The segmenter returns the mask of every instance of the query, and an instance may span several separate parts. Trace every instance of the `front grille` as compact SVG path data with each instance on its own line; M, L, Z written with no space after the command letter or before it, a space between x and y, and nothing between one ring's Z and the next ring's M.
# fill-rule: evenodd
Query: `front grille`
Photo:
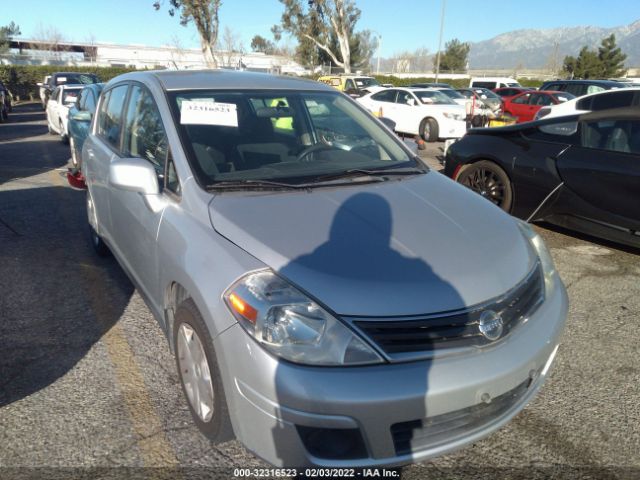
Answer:
M503 329L500 338L504 337L524 319L531 315L544 299L544 281L541 267L539 263L535 267L520 284L503 296L492 301L463 310L430 315L421 317L372 319L354 319L353 324L358 328L385 352L392 357L414 352L427 353L444 349L486 345L493 342L480 332L480 317L484 311L492 310L502 317Z
M396 455L402 455L435 447L442 444L451 442L468 435L500 417L522 398L533 380L528 379L515 388L495 398L489 403L483 403L452 412L423 419L393 424L391 429Z

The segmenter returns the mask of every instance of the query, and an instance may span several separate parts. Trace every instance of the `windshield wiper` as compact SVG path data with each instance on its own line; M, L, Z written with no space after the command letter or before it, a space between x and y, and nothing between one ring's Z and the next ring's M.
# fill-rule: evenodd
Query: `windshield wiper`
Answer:
M367 169L351 169L336 173L327 174L314 177L313 182L321 182L334 179L343 178L365 176L376 177L399 176L403 176L423 174L428 172L428 170L413 167L407 168L395 168L391 167L391 168L369 170Z
M207 189L218 190L228 189L229 190L236 190L250 188L286 189L300 189L307 188L306 186L265 180L241 179L243 180L238 180L220 181L206 186Z

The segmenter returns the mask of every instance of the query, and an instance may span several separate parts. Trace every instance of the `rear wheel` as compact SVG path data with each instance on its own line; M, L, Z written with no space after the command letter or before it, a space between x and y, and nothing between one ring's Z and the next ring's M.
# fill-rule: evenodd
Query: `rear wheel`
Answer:
M87 190L86 204L90 238L94 250L98 256L105 257L109 256L111 253L108 247L96 230L97 226L94 204L89 190Z
M475 191L505 211L510 212L513 198L512 187L509 178L503 169L493 162L485 160L471 164L465 167L458 176L456 180L460 183Z
M434 142L438 140L439 133L439 129L438 124L436 120L432 118L424 118L420 125L419 130L420 135L424 141L429 142Z
M67 134L65 133L64 126L62 120L59 120L59 133L61 141L63 144L67 144L69 143L69 139Z
M193 300L189 298L181 303L176 309L173 332L175 350L176 364L185 396L194 421L202 433L211 441L216 443L232 439L233 434L223 387L217 363L212 340L204 321Z

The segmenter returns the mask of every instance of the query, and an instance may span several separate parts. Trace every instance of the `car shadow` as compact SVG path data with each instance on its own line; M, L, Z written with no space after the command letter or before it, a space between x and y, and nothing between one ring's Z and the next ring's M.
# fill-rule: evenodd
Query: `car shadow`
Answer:
M432 361L422 360L411 364L310 368L308 381L304 374L292 380L290 364L280 363L275 376L277 403L280 407L301 410L310 417L318 416L307 424L293 425L280 419L272 431L276 453L285 465L291 465L292 460L291 429L295 427L298 436L308 454L323 463L339 462L343 465L367 463L372 458L378 459L410 454L423 447L420 440L414 446L414 438L423 437L423 422L427 417L426 398ZM393 289L439 286L439 290L459 306L465 303L453 286L437 275L424 260L403 255L395 247L399 245L394 236L392 208L384 197L373 193L358 193L341 202L334 215L327 240L311 252L294 259L277 272L286 278L294 278L302 271L328 279L348 280L353 289L342 294L364 303L353 310L370 313L366 299L384 287L390 303L399 301L394 295ZM323 424L322 416L330 414L354 419L353 428L332 428ZM427 350L432 347L431 339L422 337L421 349ZM300 406L300 391L305 391L306 405ZM390 317L377 317L366 321L390 321ZM390 390L398 395L390 400Z
M111 259L99 259L93 252L88 237L84 193L65 187L30 187L16 181L16 187L0 192L0 330L0 407L10 404L35 393L55 382L72 370L119 319L135 289L116 262Z

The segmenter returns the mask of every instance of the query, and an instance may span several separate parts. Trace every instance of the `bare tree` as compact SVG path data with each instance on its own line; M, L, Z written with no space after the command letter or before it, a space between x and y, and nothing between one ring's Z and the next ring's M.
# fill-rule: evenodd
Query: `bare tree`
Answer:
M206 63L209 67L216 68L217 62L214 52L218 40L219 28L219 9L221 5L221 0L169 0L169 15L174 16L177 12L180 16L180 24L185 26L193 22L199 34L202 51ZM157 0L153 5L156 10L159 10L164 2L164 0Z
M185 55L185 49L182 42L178 36L174 34L171 38L170 44L168 44L172 47L171 54L171 62L176 69L179 69L178 62L182 62Z
M39 23L33 35L33 39L38 42L37 49L51 52L54 58L59 58L61 51L66 50L62 43L66 42L66 39L62 33L54 26L49 25L45 27L42 23Z
M304 38L308 39L319 49L325 52L336 65L343 68L346 73L351 73L351 53L350 40L355 26L362 12L356 6L354 0L278 0L286 7L282 17L282 29L296 36L299 41ZM333 39L337 42L338 50L332 44Z
M220 52L222 62L222 66L229 68L235 68L239 63L241 57L244 52L244 48L241 41L240 35L227 26L225 27L222 38L221 47L222 45L222 52Z

